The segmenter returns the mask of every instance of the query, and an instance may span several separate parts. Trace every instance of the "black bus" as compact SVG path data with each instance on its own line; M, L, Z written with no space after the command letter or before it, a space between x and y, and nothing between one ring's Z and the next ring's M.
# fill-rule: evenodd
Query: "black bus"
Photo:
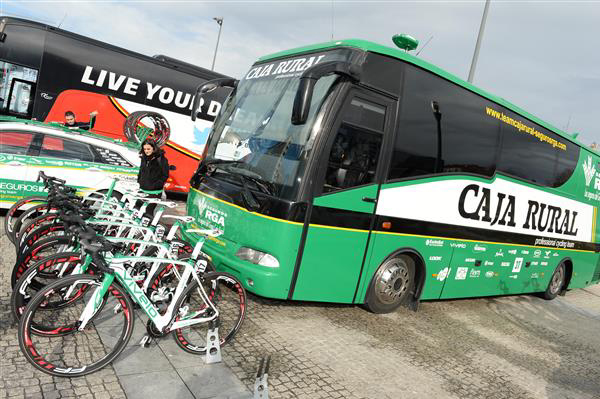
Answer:
M64 121L65 111L73 111L78 121L88 122L92 111L99 111L91 131L106 136L127 140L124 130L124 122L131 113L156 112L167 121L170 129L170 137L165 146L170 163L176 166L165 186L166 190L187 192L189 179L196 167L214 119L229 89L218 89L200 104L196 124L189 120L195 88L208 80L227 76L163 55L150 57L38 22L10 17L0 17L0 114L43 121Z

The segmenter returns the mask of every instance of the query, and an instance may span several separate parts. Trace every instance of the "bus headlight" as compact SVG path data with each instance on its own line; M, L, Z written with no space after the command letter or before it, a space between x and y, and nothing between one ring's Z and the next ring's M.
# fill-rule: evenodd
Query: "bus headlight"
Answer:
M267 267L275 268L279 267L279 263L277 259L273 256L269 254L260 251L245 247L242 247L236 252L236 256L241 259L256 264Z

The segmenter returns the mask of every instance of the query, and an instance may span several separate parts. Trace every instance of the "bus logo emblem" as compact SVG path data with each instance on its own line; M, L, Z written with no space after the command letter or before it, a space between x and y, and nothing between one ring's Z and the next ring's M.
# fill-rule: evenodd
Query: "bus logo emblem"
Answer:
M455 277L455 280L465 280L469 269L468 267L458 267L457 270Z
M449 274L451 269L447 267L443 269L437 274L437 280L440 281L444 281Z
M583 167L586 184L588 187L590 184L592 179L595 175L596 171L595 167L592 162L592 157L588 155L586 162L584 162Z

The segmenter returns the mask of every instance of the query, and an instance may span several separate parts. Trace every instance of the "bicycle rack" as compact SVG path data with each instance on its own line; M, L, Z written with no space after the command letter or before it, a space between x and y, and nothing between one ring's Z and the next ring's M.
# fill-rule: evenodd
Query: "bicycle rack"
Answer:
M212 325L211 322L211 328L208 329L206 343L207 341L207 347L205 359L205 363L208 364L218 363L222 361L219 335L218 334L218 327Z
M143 336L139 343L139 345L143 348L148 348L154 340L149 334L147 334Z
M262 358L259 365L257 372L254 388L254 399L269 399L268 378L268 372L269 372L271 356L267 355Z

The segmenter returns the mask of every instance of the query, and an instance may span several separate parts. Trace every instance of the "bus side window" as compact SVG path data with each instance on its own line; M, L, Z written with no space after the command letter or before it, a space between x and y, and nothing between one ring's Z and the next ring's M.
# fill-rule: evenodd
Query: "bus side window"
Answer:
M354 98L348 106L331 148L328 161L323 193L364 185L374 182L383 136L383 131L385 123L385 107L358 98Z

